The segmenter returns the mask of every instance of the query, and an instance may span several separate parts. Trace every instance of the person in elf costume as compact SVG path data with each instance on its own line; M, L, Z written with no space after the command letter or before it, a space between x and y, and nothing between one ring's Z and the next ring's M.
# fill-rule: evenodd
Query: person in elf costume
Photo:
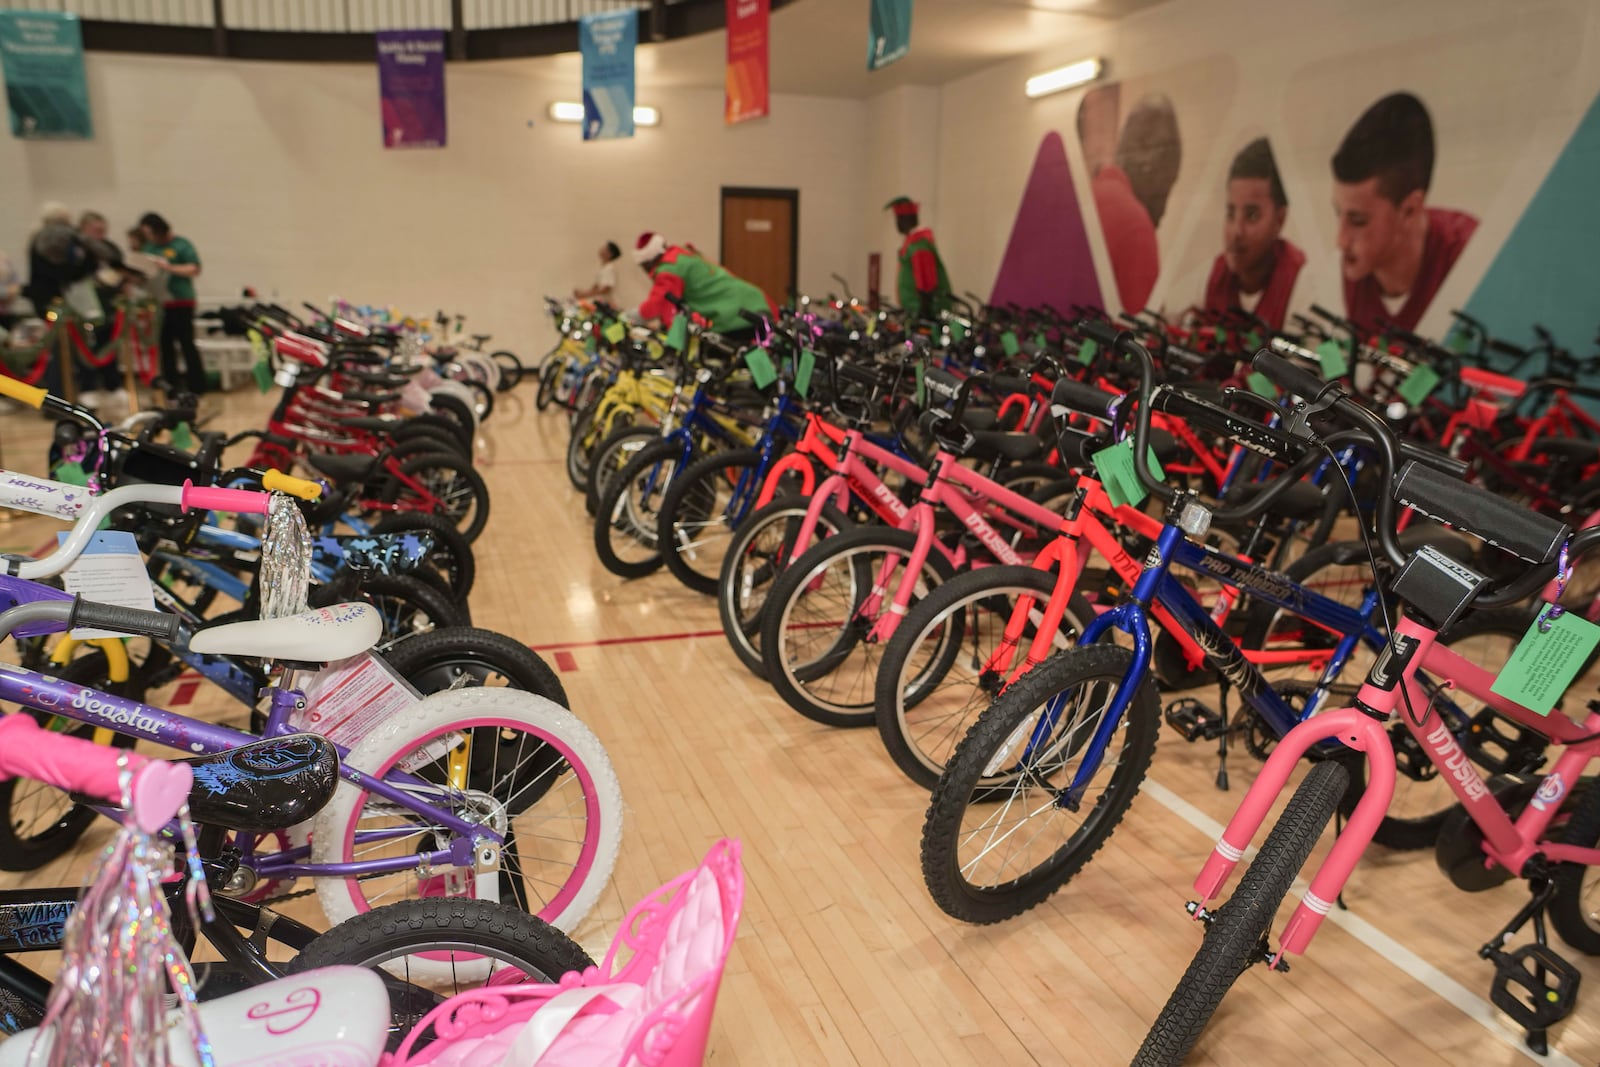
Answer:
M903 195L889 202L885 208L894 212L898 232L906 236L899 253L898 300L902 309L914 312L920 319L932 319L947 308L952 290L945 267L938 253L931 228L919 227L919 204Z
M746 311L775 319L777 310L761 289L683 247L668 244L660 234L647 231L638 238L633 258L652 278L652 290L638 308L638 317L643 321L657 320L669 327L678 310L669 297L676 297L693 312L707 320L710 329L734 341L754 334L754 326L740 313Z

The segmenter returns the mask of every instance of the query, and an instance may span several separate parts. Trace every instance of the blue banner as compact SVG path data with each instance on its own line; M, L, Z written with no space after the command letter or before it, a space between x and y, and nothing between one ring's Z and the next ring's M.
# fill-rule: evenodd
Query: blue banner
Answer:
M0 11L0 56L13 135L25 139L90 139L93 134L79 20L76 15L45 12Z
M871 0L869 20L869 42L868 71L880 69L904 57L909 50L913 0Z
M580 23L580 46L583 62L583 101L584 107L583 140L634 137L635 58L638 18L637 9L608 14L584 15Z

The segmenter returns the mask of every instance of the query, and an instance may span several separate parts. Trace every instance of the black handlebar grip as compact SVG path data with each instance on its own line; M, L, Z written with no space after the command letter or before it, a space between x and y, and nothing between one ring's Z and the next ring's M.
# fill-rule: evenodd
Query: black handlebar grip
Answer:
M68 621L69 629L81 627L102 629L130 635L150 637L170 641L177 636L182 620L178 615L81 600L76 597Z
M1325 391L1337 388L1337 383L1326 382L1315 374L1298 366L1286 359L1273 353L1263 350L1255 355L1252 365L1255 370L1289 393L1311 400L1319 398Z
M1403 466L1394 486L1393 496L1399 502L1532 563L1546 563L1554 560L1572 531L1566 523L1531 511L1480 487L1466 483L1413 459Z
M1102 347L1108 350L1113 348L1121 331L1115 324L1104 320L1086 318L1080 320L1077 324L1077 329Z
M1488 348L1501 354L1516 358L1526 358L1529 354L1527 349L1509 342L1496 338L1492 338L1487 341Z
M1452 477L1464 478L1469 468L1469 464L1426 446L1414 444L1402 438L1397 438L1398 451L1402 459L1413 460L1429 465Z
M757 326L765 326L769 323L766 315L750 311L751 310L741 308L739 311L740 316L748 322Z
M1332 323L1339 324L1344 322L1342 317L1327 309L1318 304L1311 304L1310 310L1316 315Z
M1070 429L1066 429L1059 434L1057 445L1061 463L1065 468L1080 469L1088 469L1092 467L1092 455L1107 446L1106 440L1101 436Z
M1062 406L1097 419L1108 421L1112 418L1114 408L1121 399L1119 395L1075 380L1061 379L1052 387L1051 404Z

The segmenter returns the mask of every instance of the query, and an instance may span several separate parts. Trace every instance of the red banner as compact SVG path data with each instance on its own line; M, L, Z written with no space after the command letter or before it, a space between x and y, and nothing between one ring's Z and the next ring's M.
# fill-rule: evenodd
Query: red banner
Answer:
M769 22L770 0L726 0L727 46L725 121L728 125L769 115Z

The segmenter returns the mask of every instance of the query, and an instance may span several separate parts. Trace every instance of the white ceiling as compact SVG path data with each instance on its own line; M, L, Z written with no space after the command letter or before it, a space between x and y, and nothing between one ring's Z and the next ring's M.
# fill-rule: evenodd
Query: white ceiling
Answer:
M1103 27L1106 22L1154 5L1162 0L915 0L910 53L905 58L878 72L867 72L868 4L863 0L795 0L771 15L771 88L777 93L865 98L905 84L934 85L959 78L993 63L1038 49L1042 43L1062 40L1074 33ZM637 57L641 98L653 87L719 88L724 84L725 36L718 31L685 40L642 46Z

